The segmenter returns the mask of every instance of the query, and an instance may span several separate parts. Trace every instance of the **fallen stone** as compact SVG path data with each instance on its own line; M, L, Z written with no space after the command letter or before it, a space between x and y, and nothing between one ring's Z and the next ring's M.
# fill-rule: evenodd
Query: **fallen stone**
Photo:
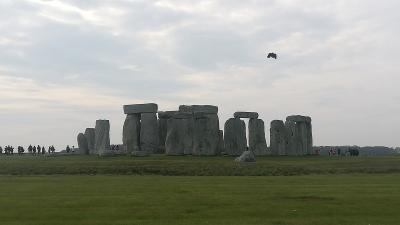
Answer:
M87 141L89 152L89 154L96 154L95 149L95 129L93 128L86 128L84 135L85 135Z
M157 118L156 113L142 113L141 116L140 138L140 150L148 153L151 154L156 152L159 146L158 126L158 122Z
M218 112L218 108L217 106L209 105L180 105L179 107L179 111L184 112L192 112L190 113L199 112L207 112L217 114Z
M235 112L234 115L235 118L252 118L257 119L259 116L260 115L256 112Z
M97 154L101 155L107 151L111 150L110 149L110 134L109 136L110 128L110 124L108 120L98 120L96 121L95 132L95 147Z
M123 107L125 115L126 114L133 114L150 113L157 113L158 109L158 105L154 103L149 103L145 104L140 104L124 105Z
M127 153L131 153L134 151L140 151L140 126L141 128L140 119L140 114L128 114L126 117L123 128L123 145L124 145L127 152Z
M255 162L256 160L255 154L251 151L244 151L240 156L235 159L235 161L240 162Z
M238 156L242 154L247 148L246 128L245 125L244 121L238 118L231 118L226 121L224 128L224 134L225 152L226 154L234 156Z
M79 133L77 137L77 139L79 151L82 154L89 154L89 152L87 140L84 134L83 133Z
M218 151L218 145L219 139L218 135L219 131L219 119L217 114L213 113L211 114L207 114L206 116L197 118L194 119L193 151L193 155L208 155L206 156L216 155Z
M248 130L249 128L249 150L253 152L254 154L258 156L263 155L267 155L267 147L265 135L265 128L263 120L259 119L251 118L249 121Z

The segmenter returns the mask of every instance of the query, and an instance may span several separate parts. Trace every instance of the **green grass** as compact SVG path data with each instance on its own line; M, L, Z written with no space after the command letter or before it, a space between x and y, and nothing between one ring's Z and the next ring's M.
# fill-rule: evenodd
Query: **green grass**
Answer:
M238 163L234 162L233 157L197 157L185 156L179 157L157 156L138 158L126 156L110 157L103 158L95 156L61 156L55 157L33 156L0 156L0 175L55 175L59 174L68 175L91 174L140 175L211 176L265 176L325 174L373 173L400 173L400 157L319 157L315 156L301 157L258 157L256 163Z
M137 225L157 224L186 225L198 224L233 225L362 225L398 225L400 220L400 157L258 157L256 163L235 163L232 157L177 157L155 156L139 158L124 156L102 158L94 156L67 156L47 157L46 156L0 156L0 225L68 225L72 224L95 225Z
M197 177L175 176L109 176L105 175L91 176L0 176L0 224L15 225L43 225L72 224L95 225L161 224L182 225L203 224L251 225L255 224L320 225L398 225L400 220L399 208L400 204L400 174L354 174L350 175L322 175L263 177L229 176Z

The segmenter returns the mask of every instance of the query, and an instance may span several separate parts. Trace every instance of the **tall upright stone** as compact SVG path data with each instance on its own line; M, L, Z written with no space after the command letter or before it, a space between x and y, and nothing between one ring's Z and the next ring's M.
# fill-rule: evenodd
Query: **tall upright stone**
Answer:
M96 154L95 149L95 128L86 128L84 135L85 135L87 142L88 146L89 154Z
M226 154L234 156L238 156L242 154L243 152L247 150L247 149L246 127L244 121L238 118L231 118L226 121L224 128L224 134L225 152Z
M158 122L156 113L142 113L141 116L140 137L140 145L141 151L147 152L149 154L157 152L157 150L159 146L159 138L158 133L159 135L158 126Z
M158 153L165 153L166 150L165 145L167 134L167 123L168 119L172 118L173 115L179 111L160 111L158 112L158 116L159 138L159 148L157 152Z
M224 141L223 130L219 130L218 135L218 145L217 154L220 155L224 153L225 153L225 146Z
M167 120L167 132L165 144L166 154L169 155L177 155L192 154L193 144L193 117L191 113L182 113L177 113Z
M265 135L265 128L263 120L255 118L250 118L248 127L249 133L249 150L253 152L257 156L263 155L267 155L267 145Z
M89 154L89 152L88 143L84 134L83 133L79 133L77 137L77 140L80 154Z
M134 152L140 151L140 114L128 114L126 117L123 128L123 144L128 154L132 154Z
M289 133L288 138L289 136L289 144L288 151L290 155L305 155L312 154L312 144L313 142L312 137L312 133L311 118L306 116L296 115L292 116L287 116L285 124L286 128Z
M95 147L97 154L101 155L108 154L106 153L110 151L110 124L108 120L98 120L96 121L95 132Z
M193 155L216 155L218 152L218 147L219 135L218 137L219 129L219 119L217 114L212 112L194 112L194 125L193 148Z
M287 149L288 145L287 134L288 134L284 123L282 120L274 120L271 122L270 131L270 142L271 154L274 155L286 155L288 154Z

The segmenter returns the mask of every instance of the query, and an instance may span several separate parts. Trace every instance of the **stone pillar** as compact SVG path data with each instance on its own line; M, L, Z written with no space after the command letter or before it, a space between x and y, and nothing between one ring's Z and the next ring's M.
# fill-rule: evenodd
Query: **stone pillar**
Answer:
M125 149L128 154L131 154L135 152L140 151L140 114L128 114L126 117L123 128L123 144Z
M146 152L149 154L156 152L159 146L158 126L158 122L157 118L156 113L142 113L141 116L140 138L140 142L141 150Z
M95 149L95 129L93 128L86 128L85 132L84 136L85 135L87 141L89 152L89 154L96 154Z
M165 144L166 155L177 155L192 154L193 144L193 117L191 113L186 113L178 112L167 120L167 132Z
M217 113L201 112L194 112L194 126L193 151L193 155L215 155L218 153L218 149L219 135L218 137L219 129L219 119Z
M95 147L97 154L102 155L107 154L110 150L110 133L109 135L110 129L110 124L108 120L98 120L96 121L95 132Z
M253 152L256 156L261 155L267 155L267 147L265 135L265 128L263 120L254 118L249 119L249 128L248 126L249 134L249 150Z
M225 152L226 154L234 156L238 156L242 154L243 152L247 150L247 146L246 129L244 121L238 118L231 118L226 121L224 128L224 134Z
M270 142L271 154L274 155L286 155L288 154L287 150L288 146L287 135L287 131L284 122L281 120L275 120L271 122L270 133Z
M88 143L86 138L84 134L83 133L79 133L77 137L77 140L79 149L79 153L82 154L89 154Z
M224 143L223 130L219 130L218 135L218 145L217 154L220 155L225 153L225 147Z
M177 113L179 111L159 111L158 114L159 138L159 148L157 152L158 153L162 154L165 153L165 145L167 133L167 123L168 119L172 118L173 114Z
M293 116L288 116L286 119L286 126L289 133L289 137L290 153L292 155L305 155L312 154L312 133L311 118L305 116L295 115Z

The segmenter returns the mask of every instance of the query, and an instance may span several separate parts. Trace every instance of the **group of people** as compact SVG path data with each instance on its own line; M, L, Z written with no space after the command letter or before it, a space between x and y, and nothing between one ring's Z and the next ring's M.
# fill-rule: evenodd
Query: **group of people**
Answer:
M28 149L28 153L33 154L45 154L46 152L46 150L44 146L39 146L41 145L35 146L29 145ZM14 147L9 145L4 147L4 154L9 155L15 154L14 153ZM22 154L26 152L25 151L24 147L20 146L17 147L17 152L18 154ZM51 154L55 152L55 147L53 146L49 146L47 151L50 155ZM3 154L3 149L0 145L0 154Z

